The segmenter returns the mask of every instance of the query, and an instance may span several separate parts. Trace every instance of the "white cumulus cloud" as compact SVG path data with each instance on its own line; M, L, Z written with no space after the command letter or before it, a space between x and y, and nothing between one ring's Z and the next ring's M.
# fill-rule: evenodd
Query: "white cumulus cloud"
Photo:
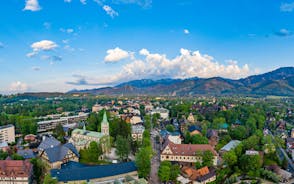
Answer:
M147 78L151 79L174 78L179 78L181 79L195 77L205 78L216 77L222 77L226 78L237 79L242 78L254 74L254 70L249 69L249 66L246 64L242 66L238 65L237 61L233 60L229 60L226 64L222 64L218 62L210 55L202 54L198 51L192 51L182 48L179 55L175 57L170 59L164 54L152 53L146 49L141 49L139 52L140 55L145 57L142 59L134 58L128 63L123 66L120 72L114 75L99 79L101 85L104 84L113 84L126 81ZM114 57L114 61L118 61L120 57ZM110 55L115 52L111 50ZM124 58L127 57L125 52Z
M114 18L114 17L119 15L118 12L116 12L113 8L108 5L103 5L103 9L107 14L113 18Z
M26 10L34 11L38 11L42 9L41 8L39 4L38 0L26 0L24 10L23 8L24 12Z
M33 50L34 51L40 51L42 50L47 51L55 49L55 48L59 46L54 42L49 40L41 40L43 41L34 42L31 46L31 47Z
M106 50L107 54L104 59L106 63L107 62L117 62L123 59L125 59L129 57L130 57L130 53L127 51L123 50L118 47L115 47L117 48Z
M31 58L36 56L41 51L49 51L53 50L59 46L54 42L49 40L40 40L42 41L34 42L35 43L31 44L32 52L26 54L27 57Z
M29 87L28 86L27 84L19 81L15 81L17 82L12 82L10 85L9 90L13 92L22 92L27 91Z

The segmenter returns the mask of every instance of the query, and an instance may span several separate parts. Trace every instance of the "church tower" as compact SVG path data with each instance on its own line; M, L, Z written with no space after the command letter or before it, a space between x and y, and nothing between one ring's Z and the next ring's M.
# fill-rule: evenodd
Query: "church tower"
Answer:
M104 112L103 119L101 125L101 133L104 135L109 136L109 123L107 119L106 110Z

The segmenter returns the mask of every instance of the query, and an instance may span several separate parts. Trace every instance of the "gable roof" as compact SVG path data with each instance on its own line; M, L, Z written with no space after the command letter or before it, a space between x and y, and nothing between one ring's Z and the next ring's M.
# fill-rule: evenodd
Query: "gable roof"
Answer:
M79 157L79 154L75 147L70 143L68 143L64 145L59 145L52 147L50 147L44 150L49 160L49 162L53 163L54 162L63 160L63 159L67 154L69 150L73 152L75 155Z
M232 140L228 143L223 147L222 147L220 151L229 151L233 149L238 146L241 142L242 141L236 140Z
M115 164L103 165L90 166L79 164L77 165L79 166L72 166L76 164L76 162L75 162L68 162L65 167L64 164L61 169L52 169L51 172L51 176L58 179L58 181L66 182L69 181L87 180L101 178L113 176L132 172L137 171L137 169L134 162L127 162Z
M48 148L57 146L61 144L59 141L52 136L43 136L41 144L38 146L38 150L44 150Z
M28 177L30 176L32 171L32 167L33 167L29 160L0 160L0 177Z
M202 128L200 126L194 125L192 125L188 127L189 132L192 132L196 130L200 132L201 132Z
M195 156L196 152L198 152L211 151L215 157L216 155L217 157L217 152L215 151L211 145L207 144L175 144L170 141L167 141L167 143L164 148L163 150L163 152L166 147L169 147L172 153L171 155L177 155L181 156L182 155L191 156Z

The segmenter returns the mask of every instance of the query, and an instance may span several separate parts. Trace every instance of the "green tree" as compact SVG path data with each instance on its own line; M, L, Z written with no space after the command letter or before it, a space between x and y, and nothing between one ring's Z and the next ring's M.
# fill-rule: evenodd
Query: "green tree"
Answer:
M170 180L171 164L169 161L165 161L161 162L159 167L158 174L160 181L165 182L169 181Z
M230 129L229 133L230 135L233 139L242 140L247 137L247 131L245 127L243 126L239 126L233 129Z
M151 168L151 150L148 148L144 147L139 150L139 151L136 155L136 157L135 162L138 169L139 178L140 177L148 178L146 177L149 175Z
M211 151L204 151L202 154L202 166L206 166L211 167L213 164L214 155L213 154Z
M15 153L11 155L12 160L25 160L23 159L25 158L20 155L16 153Z
M208 139L205 137L199 134L196 134L192 136L191 139L191 143L194 144L208 144Z
M0 160L5 160L7 158L8 154L8 153L1 150L0 151Z
M129 154L131 150L130 148L130 144L128 139L123 137L120 135L118 135L116 139L116 154L119 156L120 160L125 160L127 159Z
M57 180L52 178L50 174L47 174L44 179L43 184L56 184L59 182Z
M237 165L238 159L234 151L230 151L225 153L224 152L223 159L224 161L228 166L233 167L236 163Z
M60 142L65 143L65 138L64 140L65 133L63 129L63 126L59 123L53 131L53 133Z
M43 160L41 160L37 158L33 158L32 160L31 158L31 162L33 165L33 177L36 182L37 180L37 183L41 183L42 179L43 181L45 170L46 170L45 165L42 161Z
M174 132L175 129L174 128L172 125L168 124L166 127L166 130L170 132Z
M100 146L99 146L97 142L93 141L91 142L90 143L88 150L88 157L90 162L96 162L100 159L99 158L102 154L102 150Z
M179 165L175 165L177 164L173 165L172 164L170 171L170 180L175 182L177 178L180 173L180 169Z
M241 168L243 172L250 173L248 172L253 172L253 173L260 169L261 165L261 160L259 155L242 155L240 159L240 168Z

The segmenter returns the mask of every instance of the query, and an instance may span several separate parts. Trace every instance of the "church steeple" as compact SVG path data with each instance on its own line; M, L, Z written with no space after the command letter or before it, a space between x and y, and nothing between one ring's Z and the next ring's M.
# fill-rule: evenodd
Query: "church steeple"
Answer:
M104 112L103 119L101 123L101 130L103 135L107 135L108 137L109 133L109 123L107 119L106 109Z

